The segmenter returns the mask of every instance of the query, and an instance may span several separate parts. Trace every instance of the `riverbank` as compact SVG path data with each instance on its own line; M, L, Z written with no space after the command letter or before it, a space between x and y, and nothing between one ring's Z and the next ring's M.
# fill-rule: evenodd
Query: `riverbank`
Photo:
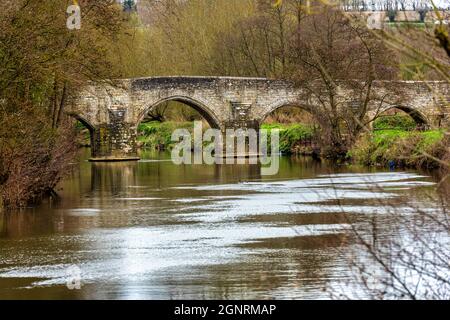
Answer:
M409 131L397 129L377 130L370 134L366 134L361 137L349 152L349 158L358 163L369 166L392 166L431 169L445 167L445 163L450 164L450 154L449 150L450 140L448 135L446 135L444 130L414 131Z
M392 118L388 120L383 119L376 123L376 130L369 134L364 134L348 152L348 161L368 166L389 166L432 169L443 167L445 163L449 163L450 155L448 148L450 140L443 130L416 131L412 130L414 123L410 123L398 118ZM280 153L287 155L303 155L316 156L320 155L320 149L315 138L316 132L313 127L303 124L264 124L260 127L269 131L277 129L280 135ZM140 125L138 142L141 148L156 150L171 150L176 143L171 141L171 135L174 129L187 129L192 135L194 126L193 122L148 122ZM386 129L395 124L400 129Z
M263 124L260 128L269 131L277 129L280 133L280 152L284 154L307 155L312 155L319 149L314 142L314 129L310 126L302 124L293 124L289 125L277 124ZM174 146L176 142L171 141L172 132L176 129L186 129L193 135L194 122L155 122L142 123L138 129L139 134L138 141L140 147L142 148L161 151L166 150L171 150Z
M194 129L194 122L175 122L171 121L163 122L153 121L151 122L141 123L138 128L138 146L141 148L160 151L169 150L170 152L177 142L173 142L171 138L173 131L177 129L185 129L189 131L192 136Z

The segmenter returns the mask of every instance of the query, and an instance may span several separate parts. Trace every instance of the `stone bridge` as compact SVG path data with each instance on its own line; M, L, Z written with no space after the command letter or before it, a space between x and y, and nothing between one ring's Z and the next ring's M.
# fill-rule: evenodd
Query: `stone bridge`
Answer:
M286 81L261 78L209 77L152 77L133 79L119 80L88 86L77 96L71 98L66 113L76 118L86 125L90 129L93 160L102 161L138 159L136 143L138 125L150 110L163 102L174 101L185 103L199 112L213 128L217 128L223 131L230 128L252 128L257 129L267 116L275 110L284 106L297 106L313 112L318 103L315 98ZM380 81L374 84L381 97L385 91L390 90L383 102L373 106L369 113L384 111L396 107L410 114L417 122L432 127L449 125L449 112L448 104L450 93L449 85L444 82L425 82L403 81L387 82ZM351 89L343 89L344 105L351 107L355 100Z

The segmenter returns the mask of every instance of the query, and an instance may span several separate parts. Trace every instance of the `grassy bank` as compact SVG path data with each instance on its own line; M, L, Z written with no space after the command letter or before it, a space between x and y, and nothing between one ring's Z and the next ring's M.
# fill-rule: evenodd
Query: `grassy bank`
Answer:
M171 141L171 137L174 130L179 129L187 129L193 135L194 123L192 122L170 122L172 121L162 122L153 121L151 122L143 123L139 125L138 130L139 135L138 140L139 146L146 149L157 150L170 150L174 147L175 143Z
M262 124L261 129L266 129L270 133L271 130L278 129L279 131L280 147L280 152L284 154L311 155L316 151L316 147L313 142L314 138L314 129L310 126L302 124L292 124L288 125L282 124Z
M450 156L448 148L450 139L445 134L443 130L417 131L412 130L415 124L407 120L397 117L390 117L378 121L375 126L377 130L360 138L348 153L349 159L356 163L371 166L386 166L393 163L398 167L437 168L443 166L437 159L449 162ZM269 131L276 129L280 130L280 151L284 154L311 155L320 153L318 146L314 143L315 139L314 129L309 126L301 124L286 125L282 124L265 124L260 127ZM138 142L142 148L153 150L171 150L175 144L171 139L172 132L176 129L187 129L192 135L194 126L194 122L148 122L140 125ZM383 129L390 126L401 127L401 129Z
M386 130L379 130L361 137L349 152L349 157L354 161L358 163L370 166L386 166L393 163L397 166L403 167L430 168L437 168L443 166L439 159L449 164L450 156L448 148L449 144L449 137L445 135L444 130L433 130L421 132L417 131L410 131L395 129Z
M138 129L139 135L138 142L142 148L156 150L171 150L175 144L171 140L172 132L176 129L186 129L192 134L193 132L194 122L172 122L150 122L141 124ZM305 125L299 124L290 125L272 124L264 124L261 128L269 131L276 129L280 130L280 151L285 154L313 154L313 147L311 141L313 137L313 129Z

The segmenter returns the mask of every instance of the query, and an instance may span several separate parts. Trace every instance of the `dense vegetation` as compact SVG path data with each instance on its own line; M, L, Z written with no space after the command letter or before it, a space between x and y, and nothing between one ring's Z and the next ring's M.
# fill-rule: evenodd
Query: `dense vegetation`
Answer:
M0 2L0 206L21 207L36 203L49 194L55 195L54 188L66 172L75 155L74 135L72 121L64 116L64 109L69 97L88 81L95 81L119 75L107 51L125 29L121 8L107 0L86 0L81 2L84 10L82 29L77 31L66 28L66 18L67 2L56 0L5 0Z
M140 146L144 148L163 151L172 149L175 143L171 139L173 131L176 129L187 129L192 135L194 130L194 122L177 122L169 121L163 122L153 121L140 124L138 130L140 136L138 139Z
M265 124L260 128L269 132L274 129L279 130L280 144L280 151L284 154L306 154L311 155L314 151L316 136L314 129L308 125L298 124ZM194 122L177 122L169 121L163 122L153 121L140 124L138 131L140 135L138 140L142 148L154 150L171 150L175 143L171 139L172 132L176 129L186 129L193 135Z
M372 134L367 134L361 137L349 152L349 156L357 162L366 165L380 165L385 166L394 164L400 166L430 168L445 168L445 163L450 161L450 154L449 150L450 140L445 134L443 130L436 130L420 132L416 131L394 130L381 130L376 131Z
M407 115L394 115L392 116L381 116L374 121L373 125L373 129L376 130L396 129L403 130L411 130L416 129L417 125L411 117Z
M374 166L386 166L394 164L400 167L438 168L443 166L439 160L448 161L450 157L448 150L449 141L443 130L415 131L408 130L412 120L407 120L401 117L387 117L378 123L380 129L370 133L363 134L347 154L348 160L365 165ZM271 124L263 124L260 128L268 131L279 130L280 144L280 152L284 154L307 155L316 155L320 153L319 139L320 131L304 124L287 124L273 123ZM153 150L171 150L175 143L171 139L172 131L179 128L187 129L193 135L194 122L175 122L171 121L163 122L152 121L139 125L139 141L142 148ZM397 129L386 128L392 124L397 125ZM400 129L398 123L407 125Z
M270 131L274 129L279 130L279 138L280 142L279 151L283 154L312 155L317 152L317 143L318 139L317 137L320 133L315 131L315 129L309 125L302 124L298 123L299 124L262 124L261 129ZM269 136L269 143L270 141L270 134Z

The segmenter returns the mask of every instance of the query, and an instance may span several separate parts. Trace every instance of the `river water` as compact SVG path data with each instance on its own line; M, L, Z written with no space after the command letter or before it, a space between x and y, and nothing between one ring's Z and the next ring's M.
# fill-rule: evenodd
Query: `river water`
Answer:
M412 203L428 207L430 199L422 195L434 192L436 179L426 174L413 171L374 169L352 166L334 167L325 162L299 157L281 157L279 174L272 176L261 176L258 165L203 165L181 166L174 165L167 154L144 154L144 160L137 163L90 163L86 161L89 153L88 149L82 151L77 167L59 186L60 201L43 204L37 208L0 215L0 298L70 299L311 299L330 298L330 286L345 288L353 278L345 250L353 245L348 235L349 216L361 219L383 219L387 203L407 214ZM379 234L387 233L384 229L390 222L385 219L380 224ZM74 279L81 289L68 285Z

